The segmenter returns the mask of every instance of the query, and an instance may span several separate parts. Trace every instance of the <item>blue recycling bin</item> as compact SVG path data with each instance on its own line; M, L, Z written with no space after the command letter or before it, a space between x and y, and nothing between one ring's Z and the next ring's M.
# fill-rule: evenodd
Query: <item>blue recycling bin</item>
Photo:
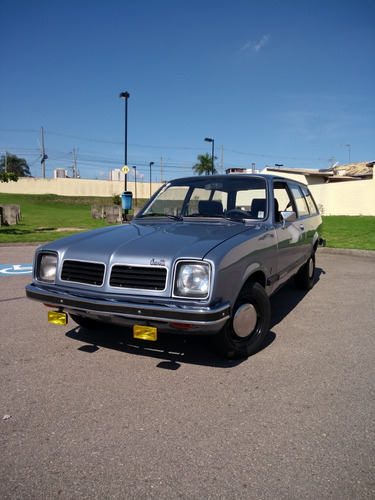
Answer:
M122 191L122 209L125 210L130 210L132 206L132 192L128 191L124 191L123 193Z

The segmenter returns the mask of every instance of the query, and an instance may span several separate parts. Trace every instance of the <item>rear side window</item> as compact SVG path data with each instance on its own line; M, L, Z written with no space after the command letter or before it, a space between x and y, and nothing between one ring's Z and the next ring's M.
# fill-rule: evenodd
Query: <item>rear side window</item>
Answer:
M297 208L298 216L301 217L309 215L309 210L306 199L305 198L299 186L294 185L290 185L291 190L293 194L296 204Z
M309 209L310 214L315 215L313 214L317 214L317 209L313 199L310 192L309 192L307 188L303 187L301 188L305 198L307 204Z

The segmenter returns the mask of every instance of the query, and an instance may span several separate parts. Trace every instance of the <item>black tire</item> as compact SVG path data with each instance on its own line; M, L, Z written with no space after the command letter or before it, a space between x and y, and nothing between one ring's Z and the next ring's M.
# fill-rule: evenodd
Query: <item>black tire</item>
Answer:
M103 329L105 325L104 323L85 317L73 314L70 314L70 316L78 325L83 327L89 330L94 330L92 331Z
M310 290L313 288L315 280L315 252L313 252L306 263L302 266L295 276L295 281L296 287L302 290Z
M216 347L220 353L231 359L245 358L253 354L258 351L265 339L269 331L271 311L269 299L263 287L258 283L254 283L250 285L245 285L238 297L233 310L232 316L216 336Z

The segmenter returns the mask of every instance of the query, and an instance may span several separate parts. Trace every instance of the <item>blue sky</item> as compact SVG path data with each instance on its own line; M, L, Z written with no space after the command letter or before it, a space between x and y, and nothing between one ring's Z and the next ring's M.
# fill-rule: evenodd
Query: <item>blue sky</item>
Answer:
M222 148L223 168L273 165L277 163L296 168L327 168L332 157L341 164L351 162L375 160L375 0L369 0L73 0L0 0L0 155L6 150L27 160L33 175L41 177L40 129L43 125L46 155L46 177L52 177L53 168L73 166L72 153L74 148L81 177L108 179L110 170L124 165L124 101L119 99L119 92L128 91L128 166L136 165L138 173L148 180L149 162L154 161L152 181L160 181L160 163L164 180L191 174L198 155L212 152L204 137L215 139L216 166L219 171Z

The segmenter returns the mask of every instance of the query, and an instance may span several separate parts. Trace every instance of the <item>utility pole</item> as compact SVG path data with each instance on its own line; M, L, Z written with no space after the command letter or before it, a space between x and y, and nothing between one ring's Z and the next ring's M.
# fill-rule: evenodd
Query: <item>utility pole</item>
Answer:
M220 169L220 174L224 173L223 172L223 147L221 144L221 154Z
M162 171L162 157L160 157L160 177L161 183L163 182Z
M41 162L42 166L42 178L45 178L45 159L49 158L45 155L44 144L44 140L43 127L41 127L41 138L42 156Z
M349 163L350 165L351 161L351 157L350 144L347 144L344 146L348 147Z
M73 147L73 178L75 179L77 178L76 169L76 161L75 154L75 150Z
M7 163L8 153L9 152L5 151L5 173L7 173Z

